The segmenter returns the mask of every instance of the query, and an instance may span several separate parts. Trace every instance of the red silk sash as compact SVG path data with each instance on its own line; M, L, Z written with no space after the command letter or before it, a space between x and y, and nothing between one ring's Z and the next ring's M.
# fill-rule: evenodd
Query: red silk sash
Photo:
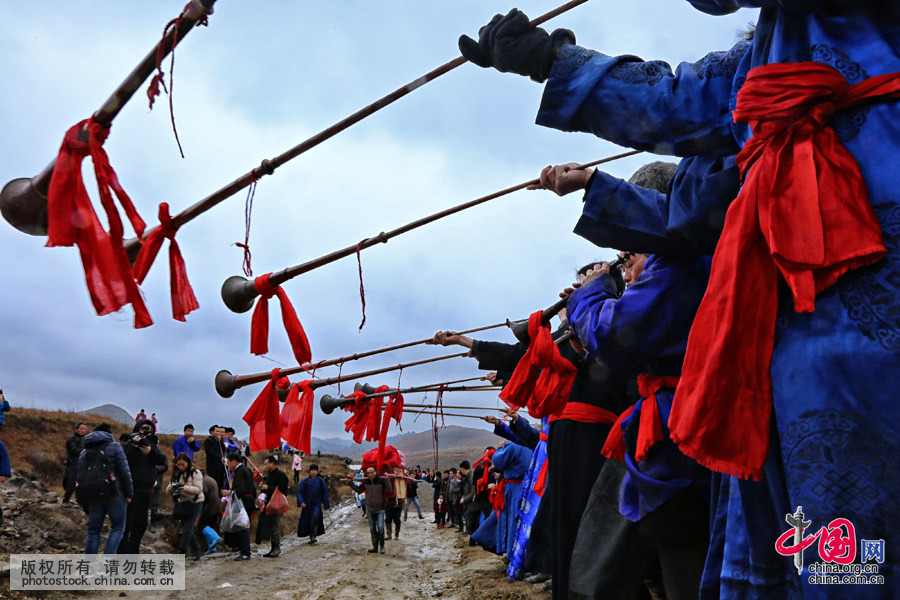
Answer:
M736 158L745 180L740 193L728 209L724 229L714 255L708 289L699 308L689 336L681 384L675 397L669 421L672 438L684 453L711 469L743 478L759 479L768 450L772 399L770 364L773 350L779 273L792 293L795 312L814 312L815 297L849 270L876 262L886 255L880 229L858 164L829 124L835 112L878 99L900 98L899 74L880 75L850 86L836 69L818 62L764 65L751 70L737 98L734 121L751 125L754 134Z
M529 317L528 333L531 341L527 351L517 365L508 383L500 393L500 397L515 411L527 405L529 414L534 418L543 418L562 410L568 399L577 371L569 361L562 357L550 333L549 326L542 324L542 311L537 311Z
M663 388L677 388L680 379L679 375L663 376L651 373L642 373L637 377L639 392L642 398L641 410L635 459L639 461L645 460L648 452L656 444L664 439L656 393ZM614 423L601 452L605 457L617 460L624 460L626 450L622 426L622 422L633 412L634 405L622 413Z
M492 488L489 495L489 499L491 502L493 510L497 512L499 518L499 512L505 508L505 488L507 483L522 483L522 479L515 480L509 479L501 478L497 484Z
M135 312L134 327L139 329L153 324L133 276L130 263L124 248L124 228L113 198L113 192L119 200L134 230L139 237L143 236L145 225L118 180L103 146L109 132L94 121L92 117L77 124L67 131L60 149L48 189L48 247L78 245L91 302L99 316L117 311L127 304L131 304ZM109 233L104 230L91 203L82 179L82 162L89 154L92 160L101 202L108 220ZM83 142L78 138L83 128L88 132L88 142Z
M150 269L160 249L164 239L169 239L170 290L173 318L184 323L186 314L200 308L187 276L185 264L178 244L175 239L177 228L173 225L169 210L169 205L164 202L159 205L159 215L160 226L152 231L144 240L133 268L134 276L138 283L142 283Z
M314 390L311 385L314 380L307 380L296 383L291 389L282 408L280 417L281 435L288 445L303 452L308 456L311 452L311 430L314 408Z
M252 450L271 449L281 447L281 423L279 411L279 402L275 388L287 389L290 383L287 377L280 376L280 369L272 369L270 380L242 418L250 427L249 443Z
M366 396L365 392L358 390L345 397L354 399L354 404L346 406L342 409L353 414L345 422L345 432L353 431L353 437L354 443L362 443L369 420L370 403L362 399Z
M390 420L394 418L399 428L402 417L404 400L402 395L398 393L390 396L387 404L384 409L379 438L377 466L379 470L384 462L384 452ZM381 386L386 389L388 386Z
M617 419L616 414L597 406L579 402L568 402L561 413L549 416L549 423L562 419L586 423L615 423ZM548 476L549 460L546 460L542 466L535 481L533 489L541 498L545 489ZM549 436L541 431L539 439L546 442Z
M254 284L260 295L252 317L251 328L251 353L262 356L268 352L268 331L269 327L268 310L268 300L275 294L278 298L280 303L283 322L296 360L302 365L311 361L311 353L308 341L305 333L294 309L287 295L280 286L274 287L269 283L270 272L255 279Z
M475 462L472 466L473 469L479 465L479 464L486 463L484 467L482 477L475 483L476 492L481 493L486 489L489 482L489 470L491 460L496 450L492 449L486 451L484 455Z

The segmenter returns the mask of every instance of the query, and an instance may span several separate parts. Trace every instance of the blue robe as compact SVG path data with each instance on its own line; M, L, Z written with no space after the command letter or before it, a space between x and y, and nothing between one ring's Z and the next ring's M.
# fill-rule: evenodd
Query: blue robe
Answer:
M703 587L704 597L775 598L801 594L806 598L880 598L892 595L891 585L824 585L809 582L809 563L820 561L815 546L806 550L802 576L790 575L793 559L772 554L772 536L790 528L783 516L801 505L811 524L806 533L815 531L836 518L847 518L855 527L857 550L863 540L885 540L885 548L900 547L900 484L894 458L900 449L900 408L883 377L900 372L900 255L900 224L898 151L898 105L895 101L874 103L837 113L831 122L843 144L858 161L888 252L883 262L849 273L818 296L814 313L795 314L787 301L780 303L771 368L774 403L774 428L763 486L720 478L712 543L721 543L725 558L711 550ZM851 84L873 76L900 71L900 12L894 3L793 0L742 1L691 0L696 7L712 14L725 14L741 6L763 6L753 42L671 70L664 62L643 62L635 57L610 57L574 46L564 48L549 78L537 122L560 129L591 132L622 145L681 155L727 156L735 153L752 133L746 125L733 123L729 111L750 68L774 62L818 61L838 69ZM878 572L889 582L900 577L897 553L887 552ZM788 580L773 565L779 561L788 569ZM761 505L754 498L769 499Z
M507 569L507 574L510 578L521 579L524 573L531 570L529 562L533 562L534 553L529 546L533 527L542 525L534 523L543 498L534 491L534 486L538 476L547 459L547 440L540 440L540 432L528 425L521 417L514 425L517 431L528 429L519 433L519 437L529 442L536 440L530 465L522 483L520 496L517 502L518 509L515 536L512 548L507 550L507 555L510 560ZM549 419L543 418L541 424L541 432L546 436L549 432Z
M533 454L532 450L520 445L510 442L497 450L492 457L492 462L495 469L502 472L503 478L507 480L504 489L504 508L497 516L496 545L496 554L502 554L506 553L513 548L515 539L517 506L522 486L522 482L528 470ZM509 480L519 480L519 483L513 483Z
M639 279L617 299L612 278L605 274L573 292L567 304L569 320L576 336L586 349L588 359L600 358L616 372L636 374L649 372L664 376L680 374L690 326L705 291L709 272L709 259L705 257L677 259L652 254L647 260ZM637 402L631 414L621 423L628 448L625 459L628 472L623 481L620 511L629 520L638 521L673 497L694 484L705 485L709 476L708 471L683 455L669 438L666 424L674 392L673 388L664 388L655 394L663 426L663 440L653 448L652 456L638 463L634 458L634 446L644 398Z
M302 503L307 505L302 509L298 524L298 537L324 535L324 525L323 504L325 509L330 509L328 489L324 479L318 476L314 478L309 475L298 484L296 495L298 508Z

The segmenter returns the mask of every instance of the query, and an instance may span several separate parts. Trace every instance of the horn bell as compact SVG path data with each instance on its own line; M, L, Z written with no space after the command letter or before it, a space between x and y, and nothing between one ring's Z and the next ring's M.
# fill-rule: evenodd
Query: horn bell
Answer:
M38 236L46 236L48 231L48 209L46 192L42 192L35 186L33 178L17 178L8 182L0 192L0 212L5 220L18 230L29 235Z
M276 386L275 388L276 394L280 402L284 403L293 386L291 384L286 388L281 388Z
M240 276L232 276L225 280L222 286L221 295L224 303L230 310L236 313L244 313L250 310L253 306L254 299L259 295L252 281Z
M215 377L215 388L220 397L224 398L228 398L232 397L236 388L234 381L234 375L226 370L220 370Z
M320 407L323 413L327 415L333 413L337 409L349 403L348 398L336 398L330 395L326 394L320 398Z

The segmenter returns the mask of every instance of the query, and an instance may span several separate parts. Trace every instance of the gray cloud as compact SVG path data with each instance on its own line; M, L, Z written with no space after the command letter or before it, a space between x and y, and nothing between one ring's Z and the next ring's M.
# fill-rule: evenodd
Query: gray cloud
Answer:
M452 3L219 3L208 27L191 33L175 54L175 115L187 158L178 158L164 97L148 112L143 88L117 118L106 148L121 180L149 224L156 224L156 203L165 200L177 211L321 129L456 55L456 39L512 6L468 0ZM245 435L241 416L260 389L248 387L226 401L215 395L211 379L220 368L247 374L294 363L273 300L270 360L249 355L250 314L232 315L219 300L219 287L226 277L240 272L241 252L231 244L243 239L244 196L240 194L183 228L178 237L201 308L183 324L170 320L165 247L143 287L156 324L147 330L132 330L130 311L97 319L90 306L76 249L43 249L43 241L0 225L2 265L0 383L14 404L78 410L106 402L158 413L166 430L192 420L202 431L211 422L230 423ZM299 263L447 207L532 178L547 164L595 159L621 150L592 136L561 133L532 125L542 88L526 79L464 65L292 162L258 184L250 243L257 274ZM580 209L577 195L561 199L544 192L518 192L364 251L368 323L361 333L356 260L346 259L303 276L286 285L312 343L315 358L324 359L429 336L438 329L472 327L526 315L550 304L585 260L612 256L570 233ZM0 174L1 181L35 174L55 156L65 129L91 114L156 41L165 23L183 6L181 2L110 3L73 0L51 8L24 3L0 5L0 46L5 84L0 121L7 143ZM736 28L755 18L751 11L718 20L693 11L686 2L588 3L550 24L575 30L581 44L613 53L627 52L675 63L731 46ZM479 375L473 360L457 359L402 373L403 385ZM454 351L422 347L344 365L346 373ZM314 436L341 436L343 415L324 416L316 412ZM609 165L611 173L626 177L646 160L639 156ZM531 0L517 4L532 17L552 8L548 3ZM453 396L453 402L496 403L489 394ZM485 339L512 341L507 331L485 332ZM396 373L369 382L395 384ZM412 429L427 427L421 418Z

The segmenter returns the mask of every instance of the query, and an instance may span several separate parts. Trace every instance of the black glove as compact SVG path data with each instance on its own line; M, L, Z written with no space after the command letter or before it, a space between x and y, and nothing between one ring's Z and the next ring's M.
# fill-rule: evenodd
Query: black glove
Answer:
M505 16L495 15L490 22L479 30L478 42L465 35L460 36L458 43L460 51L466 59L481 67L493 67L502 72L510 72L528 76L536 82L544 82L548 77L559 50L562 46L575 43L574 33L566 29L557 29L551 35L541 27L534 28L530 26L528 17L517 9L513 9Z

